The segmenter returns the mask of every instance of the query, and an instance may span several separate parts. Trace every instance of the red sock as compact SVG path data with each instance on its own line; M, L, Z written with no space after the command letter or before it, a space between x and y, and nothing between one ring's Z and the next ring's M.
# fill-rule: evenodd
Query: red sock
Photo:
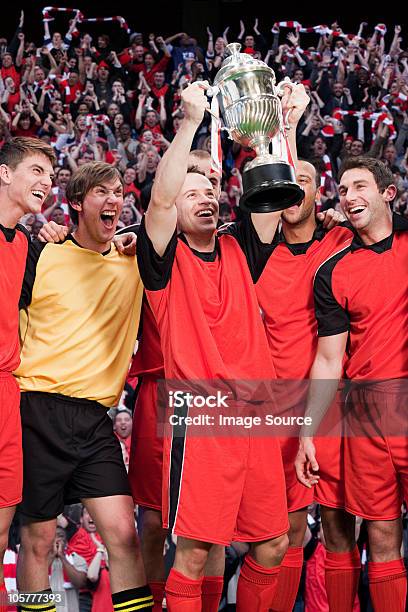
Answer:
M202 578L198 580L191 579L180 572L172 568L169 574L165 587L167 607L168 612L201 612L202 608L201 598Z
M154 602L154 606L152 612L162 612L162 606L164 595L165 586L165 582L149 582L149 584L153 597Z
M303 561L303 547L289 547L281 564L278 579L278 583L272 605L273 610L277 612L292 612L295 603L302 571Z
M369 584L369 589L375 612L404 612L406 603L407 585L405 568L402 558L396 560L385 562L369 562L368 566Z
M205 576L202 583L202 612L218 612L218 610L223 590L223 585L224 583L223 576Z
M358 587L361 565L359 549L356 545L352 552L337 553L326 550L325 569L325 583L330 612L351 612L353 609Z
M271 608L278 581L280 566L269 568L264 567L258 564L251 556L247 555L242 566L238 582L236 612L247 612L251 611L262 612L268 612Z

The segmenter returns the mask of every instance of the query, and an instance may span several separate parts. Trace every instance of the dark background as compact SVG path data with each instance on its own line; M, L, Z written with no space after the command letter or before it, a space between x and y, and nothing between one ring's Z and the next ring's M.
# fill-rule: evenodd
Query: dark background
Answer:
M216 37L226 25L230 25L229 39L231 43L239 31L239 20L243 18L249 34L252 29L255 16L259 17L259 28L262 33L269 33L274 22L282 20L298 20L304 27L321 24L330 25L335 19L346 33L357 33L359 22L367 21L369 26L365 33L370 32L377 23L382 22L387 24L389 31L386 37L386 43L390 42L395 24L403 25L403 48L407 46L405 34L406 11L402 12L399 2L390 2L388 11L377 9L378 3L371 3L366 0L355 2L348 0L327 0L323 2L291 2L287 0L270 2L251 0L177 0L173 1L136 0L124 2L119 0L108 2L93 2L78 0L69 0L56 5L80 8L88 17L122 15L127 21L132 31L152 32L166 36L181 31L186 31L198 37L199 43L205 46L207 41L206 26L210 25ZM25 23L24 30L28 40L33 39L40 43L43 31L41 9L47 4L47 0L41 2L24 2L16 4L7 3L7 11L2 14L0 26L0 34L10 38L18 22L20 10L25 9ZM85 24L79 27L81 31L89 31L93 34L100 32L107 32L114 38L119 29L119 24L105 24L91 25ZM51 31L56 29L66 31L68 18L66 14L61 14L51 25ZM314 45L313 35L306 34L302 40ZM6 7L3 3L3 12Z

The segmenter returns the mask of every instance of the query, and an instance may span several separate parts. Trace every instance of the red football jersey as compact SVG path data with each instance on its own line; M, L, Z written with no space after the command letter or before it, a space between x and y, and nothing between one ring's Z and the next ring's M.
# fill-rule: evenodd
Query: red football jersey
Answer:
M20 362L20 351L18 330L19 326L19 311L18 307L22 286L27 256L29 236L25 229L19 225L14 229L5 228L0 224L0 294L2 298L2 310L0 320L0 371L9 372L16 370Z
M164 377L163 364L163 359L159 333L154 316L147 300L145 298L143 301L141 321L141 337L136 355L134 356L130 372L132 376L140 377L146 374L155 375L159 378Z
M313 278L319 266L331 255L350 243L353 235L349 229L339 226L328 232L318 228L312 240L306 244L288 244L282 238L271 255L265 268L256 285L256 291L262 311L269 344L277 378L291 380L308 379L317 346L317 324L314 311L313 290Z
M368 246L363 244L356 233L350 246L330 258L319 268L314 285L314 298L320 336L336 335L348 331L349 335L345 372L348 379L373 380L404 378L408 377L408 355L407 332L408 310L408 220L394 213L392 235L379 242Z
M204 261L195 255L186 243L178 237L170 278L165 287L159 290L145 290L159 329L167 379L192 380L196 379L247 380L272 379L276 377L260 315L254 286L245 256L237 241L233 236L226 234L218 237L219 256L213 261Z

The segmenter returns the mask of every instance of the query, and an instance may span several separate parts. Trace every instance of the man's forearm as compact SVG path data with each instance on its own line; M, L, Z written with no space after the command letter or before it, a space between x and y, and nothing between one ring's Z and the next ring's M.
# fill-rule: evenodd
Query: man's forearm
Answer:
M157 169L156 175L152 191L152 202L163 205L163 207L169 207L173 206L176 198L184 182L188 165L188 158L194 136L198 126L195 122L188 120L184 120L170 146L164 155Z
M301 436L311 436L315 435L321 422L334 399L337 391L342 369L341 363L331 361L321 358L317 355L310 374L310 383L305 413L304 417L311 417L311 425L304 425L301 432Z

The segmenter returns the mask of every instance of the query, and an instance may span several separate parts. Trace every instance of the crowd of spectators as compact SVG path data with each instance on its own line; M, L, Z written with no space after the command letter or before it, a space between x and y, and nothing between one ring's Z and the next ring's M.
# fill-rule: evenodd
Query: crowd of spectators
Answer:
M116 22L99 24L101 32L92 37L77 15L69 20L69 14L55 14L59 24L65 15L66 31L51 31L55 22L44 20L44 41L32 41L22 13L15 34L10 42L0 36L0 144L11 136L34 135L52 144L58 157L55 185L42 215L23 220L35 238L45 219L70 224L65 188L70 175L77 167L89 160L101 160L116 165L123 174L125 182L125 205L120 222L123 226L139 221L148 204L151 186L159 160L177 131L183 116L180 100L181 91L189 83L202 79L212 81L224 58L227 42L240 41L244 52L263 60L274 70L278 81L287 76L294 82L302 82L310 94L311 102L298 129L299 157L316 160L322 172L322 208L336 206L338 201L336 178L341 161L348 156L364 154L380 158L392 168L398 188L394 209L407 216L408 51L402 48L401 26L387 33L384 23L372 28L360 23L355 34L344 34L338 23L314 32L302 33L299 27L269 26L262 32L257 18L254 24L240 22L239 32L228 27L217 37L207 27L207 40L200 41L184 31L165 37L151 33L131 33ZM234 220L239 214L238 204L242 188L241 176L246 162L255 154L233 142L223 132L223 188L220 200L222 221ZM193 147L210 150L210 117L208 113L197 133Z
M401 26L395 25L385 36L385 25L356 24L356 34L344 34L338 23L330 24L329 31L303 33L297 28L268 24L241 22L236 33L228 26L219 36L208 28L206 40L199 41L183 31L166 37L153 33L130 33L117 22L99 24L100 31L92 37L77 17L66 19L66 31L57 32L52 21L44 21L44 39L33 41L23 13L12 40L0 36L0 146L12 136L35 136L53 145L58 158L55 183L41 215L27 215L23 221L35 239L45 221L52 220L60 224L71 225L65 193L67 183L73 171L88 160L102 160L117 166L123 174L125 186L125 204L119 222L123 227L139 221L148 204L157 165L183 120L180 91L190 83L204 78L212 82L224 58L228 42L240 41L244 52L264 61L274 70L278 81L287 76L294 82L301 82L310 94L311 102L298 129L298 151L300 157L318 162L322 175L322 208L338 207L337 174L343 158L363 154L379 158L391 167L399 191L393 209L408 217L407 141L408 137L408 51L402 47ZM94 532L92 520L78 509L78 516L70 514L57 535L52 565L55 582L80 593L79 610L90 610L96 582L100 590L108 589L104 576L109 568L106 551ZM233 142L222 133L223 179L220 200L220 216L223 222L239 217L238 203L242 190L242 171L254 152ZM115 426L123 448L124 461L128 461L132 412L125 402L116 416ZM208 114L197 132L193 148L210 150L210 118ZM106 612L107 599L103 604L93 603L93 610ZM315 534L313 551L322 550ZM240 557L231 550L232 564ZM313 612L329 609L308 607ZM64 23L60 14L57 23Z

